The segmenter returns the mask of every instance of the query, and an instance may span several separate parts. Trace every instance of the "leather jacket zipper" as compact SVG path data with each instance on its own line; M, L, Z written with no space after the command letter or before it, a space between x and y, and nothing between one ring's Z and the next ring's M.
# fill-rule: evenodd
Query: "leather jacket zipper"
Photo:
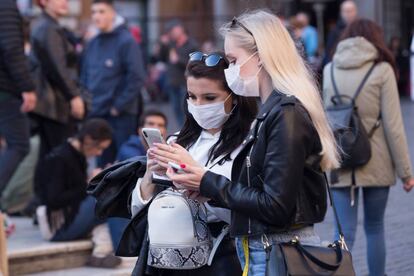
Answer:
M250 176L251 158L251 156L250 158L253 148L253 146L252 146L248 155L246 158L247 176L248 183L248 187L251 187ZM248 233L250 236L251 232L251 219L249 215L248 222Z

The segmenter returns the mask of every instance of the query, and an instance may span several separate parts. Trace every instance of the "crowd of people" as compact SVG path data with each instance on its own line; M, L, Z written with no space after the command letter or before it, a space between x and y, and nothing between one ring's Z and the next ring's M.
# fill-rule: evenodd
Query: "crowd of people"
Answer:
M25 38L22 19L13 0L5 0L0 3L0 91L0 135L3 141L0 159L0 211L33 217L44 239L52 242L77 240L91 236L95 246L88 265L102 267L115 267L122 261L113 253L125 251L125 240L130 229L144 238L130 242L128 249L138 247L132 254L141 254L133 275L264 275L269 269L269 247L278 265L270 275L287 275L282 244L295 239L304 245L320 246L321 242L313 224L323 222L327 207L326 183L329 173L329 182L343 233L337 226L333 237L345 247L344 237L351 251L354 244L359 201L358 193L363 193L364 227L367 238L367 257L370 275L385 275L386 254L384 216L390 187L400 178L407 193L414 187L414 178L400 109L399 92L407 86L400 47L395 37L387 48L380 25L358 16L356 4L348 0L341 3L340 20L328 37L325 51L321 53L317 30L309 24L309 15L301 11L287 22L265 10L247 12L234 18L220 29L224 42L223 53L209 40L199 47L179 19L167 23L147 66L139 44L123 18L116 13L112 0L94 0L91 8L94 33L79 53L79 40L58 23L68 12L68 2L64 0L36 0L43 12L30 29L29 38ZM155 201L170 196L172 205L176 192L189 203L194 219L194 231L173 223L168 235L151 223L153 215L174 207L159 207ZM105 187L101 176L115 172L128 178L116 205L123 207L104 218L93 211L98 202L107 201L108 193L87 193L88 182ZM18 174L24 157L32 155L28 182L34 191L17 212L9 210L4 198L5 189L17 185L13 175ZM212 248L200 246L173 246L176 229L198 236L204 231L219 241L215 246L208 265L199 259ZM350 129L369 141L369 159L352 166L346 165L352 155L343 154L348 147L357 145L342 137ZM143 90L153 99L169 99L179 127L171 137L166 136L169 119L161 110L144 110ZM352 124L338 128L328 110L336 111L349 107L353 110L352 119L361 125L358 129ZM142 128L156 128L167 143L148 146ZM151 239L166 236L170 247L162 246ZM323 77L323 91L319 91L315 75L319 72ZM31 136L39 136L38 151L28 151L36 145ZM156 181L158 176L172 184L167 188ZM173 213L172 219L182 219L181 213Z

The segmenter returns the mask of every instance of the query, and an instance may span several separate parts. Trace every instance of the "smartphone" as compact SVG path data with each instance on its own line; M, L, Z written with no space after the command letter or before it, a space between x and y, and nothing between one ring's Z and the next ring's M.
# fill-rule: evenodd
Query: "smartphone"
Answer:
M165 140L164 139L161 134L160 130L155 128L143 128L142 131L144 138L146 141L149 147L153 147L154 145L154 143L159 143L166 144Z
M176 173L185 173L183 169L177 164L173 162L168 162L168 164L175 172Z

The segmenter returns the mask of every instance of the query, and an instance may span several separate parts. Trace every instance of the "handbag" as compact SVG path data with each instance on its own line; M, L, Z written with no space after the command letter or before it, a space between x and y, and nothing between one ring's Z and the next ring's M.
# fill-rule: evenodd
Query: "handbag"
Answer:
M330 188L325 173L325 180L330 202L332 207L340 238L327 247L317 246L303 245L297 236L289 242L272 245L265 234L261 237L266 254L266 276L285 275L299 276L316 275L351 276L355 275L352 261L352 257L346 245L344 235L342 229L332 197Z

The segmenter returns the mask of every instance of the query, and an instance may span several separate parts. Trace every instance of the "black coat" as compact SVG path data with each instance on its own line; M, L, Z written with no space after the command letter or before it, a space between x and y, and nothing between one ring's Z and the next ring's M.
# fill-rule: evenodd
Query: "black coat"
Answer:
M318 134L308 114L300 102L294 97L274 91L264 104L244 145L242 151L234 161L234 167L239 167L239 170L233 170L232 178L238 181L231 181L224 177L208 171L202 179L200 189L202 195L214 200L217 205L232 210L231 236L257 235L282 232L294 227L309 225L322 221L326 212L326 190L324 176L319 167L320 158L319 154L322 149ZM251 149L250 185L248 181L248 174L246 166L248 153Z
M35 183L42 184L35 186L36 193L40 198L42 204L46 205L49 213L58 210L63 210L66 225L70 224L76 215L82 201L86 198L87 176L87 162L85 156L73 147L69 142L65 142L51 151L38 166L36 176Z
M5 92L20 98L21 92L34 91L34 87L29 70L27 59L24 53L24 49L23 32L22 28L23 24L22 19L16 6L16 0L1 0L0 3L0 92Z
M61 123L68 123L70 116L70 100L74 97L81 96L81 91L79 87L77 55L74 46L70 43L66 30L58 24L58 22L47 14L43 13L35 24L31 33L32 53L31 58L33 69L33 74L36 81L36 88L38 95L38 103L34 112L36 114Z
M233 240L227 238L221 243L211 266L206 266L196 270L179 271L163 270L147 266L147 259L149 248L147 225L147 212L150 204L147 204L142 210L131 219L124 232L115 255L129 257L139 256L135 267L132 273L133 276L152 275L162 276L165 275L172 275L176 276L189 275L208 276L212 275L221 276L236 276L241 275L241 269L236 254ZM130 217L130 196L136 184L138 178L144 175L146 167L146 157L136 157L115 165L105 170L89 182L88 193L94 196L97 200L95 213L99 218L113 217ZM155 193L161 192L162 188L158 188ZM215 235L218 233L211 233Z

